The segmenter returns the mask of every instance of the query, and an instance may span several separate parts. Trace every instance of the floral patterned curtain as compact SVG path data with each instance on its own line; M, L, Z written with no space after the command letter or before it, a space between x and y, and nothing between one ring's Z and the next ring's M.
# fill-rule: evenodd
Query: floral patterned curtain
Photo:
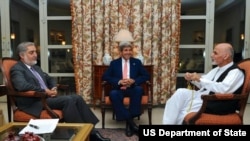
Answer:
M71 0L72 28L72 46L75 72L76 88L77 93L81 94L86 101L90 103L92 99L92 73L93 65L99 65L103 64L102 59L104 53L109 53L114 59L117 45L114 41L114 36L122 29L126 29L131 32L135 40L133 43L138 52L142 54L144 58L144 65L154 65L153 82L153 101L155 105L160 104L164 104L167 99L172 95L176 88L176 83L178 64L178 59L180 32L180 0Z

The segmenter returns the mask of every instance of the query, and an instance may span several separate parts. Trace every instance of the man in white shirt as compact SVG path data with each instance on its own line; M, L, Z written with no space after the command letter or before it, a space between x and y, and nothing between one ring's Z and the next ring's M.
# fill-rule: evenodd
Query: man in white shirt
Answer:
M189 81L200 89L198 90L192 90L185 88L180 88L172 95L170 99L167 100L164 111L163 118L163 124L182 124L184 118L188 113L193 112L197 112L200 108L203 102L200 95L205 95L217 93L230 93L241 92L242 87L244 80L244 72L238 68L236 64L234 64L233 59L234 51L232 45L228 43L218 43L215 47L211 55L212 60L214 65L218 65L209 72L202 76L196 73L191 73L187 72L184 76L187 81ZM231 101L226 103L225 102L215 103L208 103L208 107L205 112L209 113L226 114L231 113L235 111L237 107L235 101Z

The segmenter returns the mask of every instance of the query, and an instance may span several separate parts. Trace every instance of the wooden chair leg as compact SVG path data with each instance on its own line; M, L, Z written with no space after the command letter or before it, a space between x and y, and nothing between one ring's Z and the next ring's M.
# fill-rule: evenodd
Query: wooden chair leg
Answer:
M102 129L106 128L105 127L105 108L101 108L102 120Z
M152 108L148 108L148 115L149 125L152 125Z
M115 117L115 111L113 109L113 116L112 114L113 120L117 119Z
M141 109L141 114L145 113L144 112L144 108ZM136 117L139 119L137 120L140 120L140 116Z
M9 96L7 96L7 105L8 117L8 121L11 122L12 120L12 112L11 109L12 111L11 107L12 109L10 102L11 102Z

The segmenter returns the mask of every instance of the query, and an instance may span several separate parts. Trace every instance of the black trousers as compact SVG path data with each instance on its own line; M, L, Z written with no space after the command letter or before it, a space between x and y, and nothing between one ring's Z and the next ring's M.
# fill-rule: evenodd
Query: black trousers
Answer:
M47 99L48 106L53 109L58 109L63 111L63 117L65 122L74 123L91 123L95 125L99 122L99 120L91 110L82 97L76 94L71 94L73 95L69 95L53 97Z

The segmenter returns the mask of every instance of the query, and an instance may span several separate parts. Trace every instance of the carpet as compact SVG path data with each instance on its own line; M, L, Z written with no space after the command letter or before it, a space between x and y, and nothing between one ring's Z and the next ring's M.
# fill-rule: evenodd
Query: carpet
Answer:
M102 136L106 138L110 138L111 140L112 141L138 141L139 139L137 135L134 135L130 137L127 137L125 134L125 129L121 128L112 129L110 128L101 129L99 128L95 130L99 131L102 135Z

